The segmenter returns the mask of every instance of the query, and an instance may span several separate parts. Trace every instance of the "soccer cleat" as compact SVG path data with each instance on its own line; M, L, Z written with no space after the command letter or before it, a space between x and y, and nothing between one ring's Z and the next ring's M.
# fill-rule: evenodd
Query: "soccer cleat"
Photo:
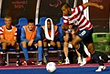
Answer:
M70 64L69 58L68 60L66 57L65 62L65 64Z
M18 66L23 65L19 62L21 61L16 61L16 66Z
M86 59L86 63L87 62L91 60L91 57L87 57Z
M27 66L27 62L25 60L22 64L23 66Z
M82 61L81 57L78 57L78 64L81 64L82 62Z
M41 60L40 63L39 61L37 65L42 65L42 64Z
M60 65L64 64L60 59L58 62L59 66Z
M30 61L25 61L21 64L25 66L30 65L35 65L35 63Z
M7 62L5 61L4 61L0 64L3 66L7 66Z
M83 60L81 64L80 65L80 66L84 66L87 62L91 60L91 58L89 57L85 58L83 58Z
M83 60L81 64L80 62L80 66L84 66L87 62L86 63L86 58L83 58Z
M99 66L97 70L95 70L96 72L100 72L106 69L106 66Z

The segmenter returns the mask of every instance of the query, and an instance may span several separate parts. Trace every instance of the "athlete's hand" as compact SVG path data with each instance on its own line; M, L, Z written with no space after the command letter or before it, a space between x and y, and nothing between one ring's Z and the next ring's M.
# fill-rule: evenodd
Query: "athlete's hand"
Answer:
M28 43L28 46L32 46L34 40L30 40Z
M104 6L103 5L99 5L99 6L100 9L104 9Z
M69 32L67 31L64 32L67 34L69 34Z
M60 27L64 30L67 30L68 29L68 25L63 25Z
M56 45L54 41L50 41L50 45L55 46Z
M11 41L10 43L13 47L15 45L16 41Z

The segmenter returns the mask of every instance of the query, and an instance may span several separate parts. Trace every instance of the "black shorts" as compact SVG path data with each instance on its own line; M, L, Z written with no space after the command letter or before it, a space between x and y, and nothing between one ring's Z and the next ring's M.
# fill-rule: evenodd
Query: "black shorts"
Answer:
M81 38L84 44L86 44L93 43L92 32L93 34L93 29L89 30L85 29L84 30L78 31L77 35Z
M53 41L56 42L60 41L59 36L59 34L55 35L55 36ZM45 40L45 42L50 43L51 40ZM45 39L44 37L43 41Z

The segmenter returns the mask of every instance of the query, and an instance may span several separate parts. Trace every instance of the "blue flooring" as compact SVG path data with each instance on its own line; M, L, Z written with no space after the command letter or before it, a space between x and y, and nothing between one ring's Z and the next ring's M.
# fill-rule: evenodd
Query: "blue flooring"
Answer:
M81 68L77 67L79 68L57 68L55 72L51 73L47 72L46 69L42 68L44 69L16 69L4 70L0 70L0 74L110 74L110 67L106 67L108 68L104 71L100 72L96 72L94 71L98 68L96 67L85 67L87 68L83 67Z

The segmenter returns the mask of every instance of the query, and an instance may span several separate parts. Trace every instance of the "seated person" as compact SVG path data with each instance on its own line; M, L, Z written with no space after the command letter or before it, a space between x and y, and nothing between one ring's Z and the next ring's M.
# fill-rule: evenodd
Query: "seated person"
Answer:
M52 19L48 18L47 18L45 22L45 24L46 25L42 26L41 30L41 34L43 42L44 51L44 55L46 59L46 62L49 62L48 51L48 49L50 46L57 47L58 51L59 60L58 63L61 64L62 62L62 55L61 44L59 38L59 32L57 26L54 25Z
M42 63L42 43L40 35L40 27L39 29L36 25L35 27L34 20L32 19L30 19L29 18L28 23L25 27L24 25L21 31L21 43L22 49L24 53L24 56L26 61L24 61L24 64L25 66L34 64L34 62L32 62L29 60L28 53L28 48L29 48L33 47L38 48L38 61L39 61L38 65L41 65Z
M68 30L63 30L64 36L64 49L63 47L65 58L66 56L65 63L66 64L70 64L70 62L68 56L68 46L70 48L74 48L71 43L72 42L72 38L73 40L75 35L75 30L73 29L73 25L71 24L67 27L69 28L65 28ZM90 55L86 55L86 52L83 50L85 49L78 51L76 49L76 52L78 56L78 65L79 63L81 67L82 66L84 65L83 62L85 62L85 58L87 61L87 59L90 60L90 57L87 57L91 55L89 54ZM85 57L82 59L81 56ZM79 43L82 44L84 43ZM85 48L86 50L86 47ZM88 52L87 51L87 53L88 53ZM86 64L87 63L85 63L85 64Z
M5 19L5 24L6 25L2 26L1 33L1 44L4 55L3 53L3 61L4 63L2 64L6 65L7 61L6 60L6 54L7 48L14 47L16 49L17 57L16 66L19 66L20 64L19 56L20 58L19 53L19 45L17 41L17 28L13 26L12 25L12 18L9 16L7 16L3 19Z

